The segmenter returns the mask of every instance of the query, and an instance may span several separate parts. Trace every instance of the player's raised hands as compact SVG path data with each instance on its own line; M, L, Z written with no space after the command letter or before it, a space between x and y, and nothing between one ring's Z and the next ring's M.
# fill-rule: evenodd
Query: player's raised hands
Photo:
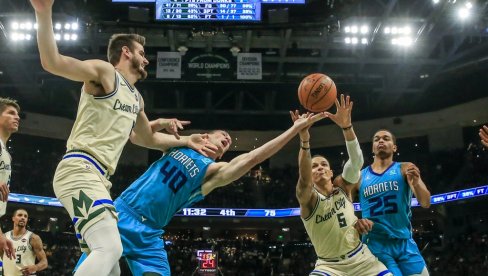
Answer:
M316 114L308 112L306 113L300 114L298 110L293 111L290 111L290 115L292 120L294 123L294 127L298 128L301 131L306 131L316 122L327 117L327 115L323 112L321 112Z
M164 130L168 133L174 135L177 139L181 139L180 138L178 131L183 130L185 125L187 125L191 123L190 121L181 121L175 118L168 119L160 118L158 119L150 122L150 125L153 133L163 130Z
M486 125L485 125L480 128L479 135L481 139L481 143L488 149L488 126Z
M210 143L208 134L192 134L191 136L190 134L190 139L188 140L188 144L187 146L197 151L203 155L209 157L209 155L214 154L218 151L218 147L211 143Z
M346 128L350 126L351 126L351 112L353 107L353 103L350 99L350 96L344 96L344 94L340 94L340 102L337 98L335 101L336 111L336 113L334 114L327 112L324 113L335 123L340 127L342 128Z
M37 13L42 13L53 10L52 9L52 5L53 7L54 0L30 0L31 4Z

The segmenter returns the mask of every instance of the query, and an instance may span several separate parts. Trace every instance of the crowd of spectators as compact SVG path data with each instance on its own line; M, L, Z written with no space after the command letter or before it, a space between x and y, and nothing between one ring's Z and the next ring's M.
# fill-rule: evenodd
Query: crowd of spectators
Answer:
M398 141L399 150L394 160L415 162L419 167L423 178L433 195L487 184L488 180L488 151L476 143L470 143L463 149L441 151L430 153L425 143L404 139ZM206 200L196 205L202 207L251 208L281 208L296 207L295 188L298 175L296 166L274 169L263 165L253 169L245 176L237 180L227 187L216 190L209 195ZM13 168L11 191L15 193L29 194L54 197L52 186L52 179L55 169L65 150L64 141L44 138L36 138L36 143L32 143L32 137L17 135L16 139L12 142ZM140 166L120 164L115 174L111 179L113 185L111 193L115 199L128 185L146 170L147 166ZM342 167L348 158L344 146L335 148L315 149L311 153L325 155L329 160L336 175L342 171ZM363 144L362 148L365 153L365 165L369 165L371 156L367 155L370 144Z
M198 260L196 252L203 249L210 250L217 253L219 275L232 276L267 276L271 275L282 276L291 276L308 275L313 269L316 260L316 256L313 248L308 240L297 240L283 241L260 238L256 233L247 235L238 234L227 231L219 233L212 233L210 237L203 237L191 229L183 230L170 229L164 236L168 256L173 276L179 276L196 275ZM422 253L428 264L429 271L431 276L450 275L461 275L480 276L485 274L488 269L488 232L472 232L468 230L460 235L452 237L443 237L440 242L426 247L419 246L424 249ZM70 275L80 255L77 241L73 233L52 233L34 229L42 237L49 264L48 268L37 275L66 276ZM125 262L121 259L122 276L127 276L131 275ZM422 246L422 233L416 233L415 240Z

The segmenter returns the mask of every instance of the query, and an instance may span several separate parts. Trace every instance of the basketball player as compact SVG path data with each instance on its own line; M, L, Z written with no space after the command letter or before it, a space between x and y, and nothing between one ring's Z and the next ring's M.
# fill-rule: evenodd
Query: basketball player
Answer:
M409 162L402 163L393 161L393 156L397 150L396 138L390 131L382 129L376 132L373 137L373 146L374 160L372 164L361 171L361 179L359 183L359 198L362 211L362 217L373 221L374 225L370 231L359 230L366 233L363 237L363 242L367 244L371 250L388 268L395 276L420 275L429 275L425 262L412 236L410 218L411 220L411 201L413 192L422 208L430 208L430 193L421 178L419 168ZM357 227L362 227L360 222Z
M216 188L225 186L241 177L252 168L276 153L302 129L325 117L324 113L296 115L296 119L292 127L274 139L248 153L242 154L236 157L229 162L215 162L230 148L232 141L228 133L222 130L213 131L208 134L210 142L217 146L218 150L207 157L187 147L173 148L162 156L158 161L154 162L146 172L126 189L115 201L115 205L119 213L119 220L118 224L124 250L123 254L133 275L170 275L170 268L162 237L164 232L163 228L168 224L177 211L192 205L201 200ZM79 263L83 261L82 257Z
M158 130L164 129L177 137L153 131L144 111L144 101L134 85L137 81L145 79L147 75L145 67L148 63L144 51L145 38L135 34L123 34L113 35L108 44L108 62L100 60L81 60L59 54L54 36L52 20L52 10L53 0L30 0L35 10L38 27L37 39L41 62L44 69L56 75L72 80L84 83L82 89L77 116L67 144L67 152L56 169L53 184L55 194L72 218L82 251L92 251L76 275L117 275L121 273L117 263L123 250L117 227L115 210L109 192L111 185L109 178L114 172L124 146L130 135L130 140L135 144L149 148L164 149L176 146L190 146L204 153L206 141L197 135L179 138L178 132L187 122L174 119L154 121Z
M373 223L366 219L358 219L355 215L352 200L352 191L355 183L359 180L360 170L363 164L363 156L351 122L351 114L353 103L348 96L340 95L340 103L336 99L337 114L326 114L342 129L346 142L349 159L344 166L343 174L332 181L333 173L327 159L322 156L311 157L310 148L310 136L308 127L299 132L301 143L299 154L299 178L296 188L296 194L300 207L300 215L318 257L314 270L309 274L322 276L329 275L340 276L353 275L392 275L385 266L369 251L368 247L361 242L358 232L353 225L362 220L364 225L371 227ZM295 112L292 117L295 121L299 116Z
M41 271L47 268L48 264L47 258L43 248L43 244L40 237L27 229L28 217L27 211L23 209L17 209L13 214L12 219L14 227L12 231L5 233L6 237L13 242L15 249L15 259L11 260L4 257L3 260L3 276L11 276L34 275L39 271ZM38 262L36 265L36 258Z
M481 143L487 148L488 148L488 126L486 125L485 125L480 128L479 135L481 139Z
M12 168L11 161L11 157L7 149L7 142L12 134L18 131L20 120L19 114L20 110L20 107L16 101L8 98L0 98L0 198L0 218L6 213L6 207L9 193L9 189L11 178L11 172ZM8 258L12 258L14 250L12 242L6 239L0 227L0 250L3 250Z

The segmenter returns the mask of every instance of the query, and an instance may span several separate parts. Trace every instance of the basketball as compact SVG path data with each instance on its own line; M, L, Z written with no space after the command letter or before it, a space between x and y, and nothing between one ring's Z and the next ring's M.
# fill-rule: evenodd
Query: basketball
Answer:
M333 80L329 77L323 74L319 73L315 73L307 76L302 80L298 88L298 97L300 102L303 107L312 112L322 112L328 110L334 103L337 96L337 92L335 84Z

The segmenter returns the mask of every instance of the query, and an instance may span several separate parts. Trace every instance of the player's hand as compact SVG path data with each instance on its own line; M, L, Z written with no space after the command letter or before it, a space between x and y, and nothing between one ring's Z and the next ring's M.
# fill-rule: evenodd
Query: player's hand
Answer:
M338 99L335 100L336 112L335 114L329 113L330 112L325 112L331 120L339 126L339 127L344 128L351 126L351 112L353 107L353 103L354 102L350 101L350 96L345 97L343 93L340 96L340 103Z
M310 135L309 131L308 131L311 126L310 124L310 126L303 129L299 132L300 140L303 141L309 141L310 139ZM299 118L300 118L300 115L298 110L293 111L295 112L290 111L290 115L293 123L294 122Z
M0 233L0 246L3 250L5 256L6 256L10 259L14 259L15 251L13 247L13 244L11 240L6 239L5 235L2 233Z
M52 10L52 5L53 7L54 0L30 0L31 4L35 10L36 12L41 13L46 12Z
M408 183L414 187L418 185L420 177L420 171L418 167L413 164L408 164L405 171L407 178Z
M22 274L25 276L27 276L33 274L37 272L37 266L35 265L29 265L27 266L26 266L22 268L21 269Z
M8 201L8 196L10 191L9 190L9 186L8 188L7 184L2 182L1 184L0 182L0 191L1 201L6 202Z
M479 134L479 135L481 139L481 143L488 149L488 126L486 125L485 125L480 129Z
M294 123L294 127L298 128L299 131L308 131L309 128L316 122L327 117L327 115L323 112L318 113L316 114L308 112L300 115L297 109L294 112L290 111L291 118Z
M366 234L371 231L374 224L374 222L368 219L358 219L354 225L354 227L358 232L361 235Z
M179 141L180 137L178 131L183 130L185 125L187 125L191 123L190 121L181 121L175 118L168 119L160 118L158 119L150 122L151 128L153 132L154 133L159 131L164 130L168 133L174 135Z
M190 134L190 139L188 140L188 144L187 146L197 151L203 155L207 157L209 157L210 154L214 154L218 151L218 147L210 142L208 138L209 138L209 134L192 134L191 136Z

